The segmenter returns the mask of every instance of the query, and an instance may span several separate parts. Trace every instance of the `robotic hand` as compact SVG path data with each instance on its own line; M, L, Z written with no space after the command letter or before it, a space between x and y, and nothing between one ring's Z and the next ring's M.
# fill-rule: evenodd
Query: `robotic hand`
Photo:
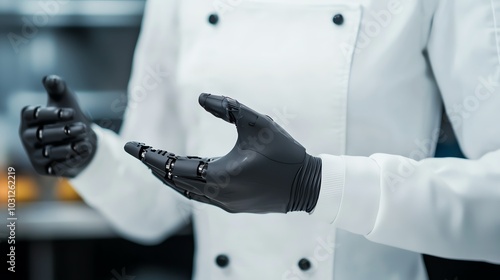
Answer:
M43 84L48 94L48 100L47 107L37 106L27 106L23 108L21 113L20 138L34 168L39 174L69 177L75 177L90 163L95 153L97 145L97 136L91 128L91 122L83 113L78 104L75 94L67 87L65 82L58 76L52 75L43 78Z
M217 158L203 158L191 156L180 156L136 142L128 142L125 146L126 152L139 159L151 169L152 173L164 183L188 198L217 206L228 212L267 213L273 212L284 213L292 211L312 211L317 203L321 182L321 159L309 155L304 148L268 116L261 114L230 98L202 93L199 98L200 105L217 117L236 125L238 136L235 146L227 155Z

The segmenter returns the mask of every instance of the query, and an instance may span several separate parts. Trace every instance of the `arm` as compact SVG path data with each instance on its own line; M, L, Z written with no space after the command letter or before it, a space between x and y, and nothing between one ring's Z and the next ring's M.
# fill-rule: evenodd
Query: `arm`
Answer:
M123 127L119 136L112 132L94 125L98 140L98 147L93 161L71 183L87 203L96 208L107 217L116 229L128 238L147 243L160 241L188 221L191 213L190 201L180 200L180 196L150 176L145 176L144 166L134 161L123 151L124 139L136 138L140 137L152 142L166 144L183 150L182 130L176 118L175 102L172 71L176 64L176 33L174 21L176 12L173 1L148 1L142 28L134 58L133 70L128 92L129 96ZM115 110L124 110L124 104L117 100L110 109ZM174 136L164 134L166 127ZM145 119L153 114L158 117Z
M343 229L363 235L375 242L419 252L450 258L487 261L500 263L500 154L500 129L498 125L500 118L500 95L498 91L499 67L498 39L499 35L497 22L500 18L500 3L488 0L472 1L440 1L434 19L428 51L431 63L446 106L447 113L452 123L461 147L468 159L444 158L433 158L417 161L395 155L377 154L368 157L334 157L323 154L323 184L315 214Z

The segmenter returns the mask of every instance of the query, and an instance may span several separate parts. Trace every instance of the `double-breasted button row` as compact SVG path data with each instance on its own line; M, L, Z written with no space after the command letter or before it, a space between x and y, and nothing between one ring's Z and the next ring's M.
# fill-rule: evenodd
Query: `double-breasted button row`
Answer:
M224 254L220 254L216 256L215 261L216 265L220 267L220 268L224 268L228 266L230 262L230 260L228 256ZM306 258L303 258L299 260L297 264L299 268L303 271L305 271L309 270L312 266L311 262Z
M334 24L338 25L342 25L344 23L344 19L343 15L339 13L339 14L334 15L332 20ZM208 22L213 25L215 25L219 22L219 18L218 14L214 13L213 13L208 16Z

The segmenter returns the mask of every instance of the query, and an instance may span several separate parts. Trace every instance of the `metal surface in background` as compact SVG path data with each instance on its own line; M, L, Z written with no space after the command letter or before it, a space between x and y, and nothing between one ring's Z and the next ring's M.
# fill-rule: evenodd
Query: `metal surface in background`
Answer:
M49 74L57 74L65 78L71 88L76 91L84 108L97 123L117 131L120 126L126 100L126 91L136 42L144 8L144 0L106 1L85 1L81 0L49 1L35 1L3 0L0 5L0 101L0 129L10 132L0 141L0 167L14 162L30 170L18 140L17 131L19 123L19 112L24 105L33 104L45 104L46 96L41 83L42 77ZM123 105L112 107L113 102Z
M16 265L20 279L110 279L126 265L128 274L149 280L148 275L182 275L176 279L189 279L191 270L192 242L190 237L186 237L185 242L175 246L185 249L184 259L173 266L153 264L155 257L159 263L168 260L170 250L164 248L179 241L164 241L165 246L155 250L120 240L109 223L99 212L83 203L66 180L46 177L35 174L21 145L18 134L21 108L27 105L46 105L47 98L41 82L44 75L57 74L64 77L70 87L76 92L83 110L99 125L115 131L119 130L126 103L126 92L132 64L133 54L139 32L145 0L102 1L62 0L28 1L24 0L0 0L0 132L0 168L5 171L9 165L16 168L18 221ZM8 192L3 188L6 183L0 186L0 218L5 221L7 212L3 194ZM152 256L142 261L134 259L137 249ZM13 279L11 274L4 276L5 269L1 269L0 279ZM3 253L6 243L1 236L0 248ZM122 243L120 249L112 247L113 241ZM98 264L92 261L101 256L106 256Z
M38 27L71 26L101 27L104 26L136 26L140 21L144 6L144 0L95 1L85 0L58 0L44 1L22 0L4 0L0 5L0 24L12 26L21 23L31 24Z

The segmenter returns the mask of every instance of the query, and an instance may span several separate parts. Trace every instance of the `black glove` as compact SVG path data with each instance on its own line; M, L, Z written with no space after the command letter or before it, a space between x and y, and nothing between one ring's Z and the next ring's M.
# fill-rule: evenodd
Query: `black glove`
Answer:
M219 158L206 158L177 156L166 151L157 150L138 142L128 142L124 149L130 154L139 159L151 169L153 174L169 186L189 198L217 206L229 212L265 213L274 212L285 213L291 211L303 211L312 212L318 199L321 182L321 159L309 155L302 146L268 116L260 114L231 98L203 93L199 98L200 105L217 117L236 125L238 137L235 147L226 155Z
M27 106L23 108L21 113L20 138L34 168L39 174L69 177L75 177L90 163L96 151L97 143L97 138L91 127L91 123L79 107L75 94L67 87L65 82L58 76L52 75L43 78L43 84L48 94L47 107L37 106Z

